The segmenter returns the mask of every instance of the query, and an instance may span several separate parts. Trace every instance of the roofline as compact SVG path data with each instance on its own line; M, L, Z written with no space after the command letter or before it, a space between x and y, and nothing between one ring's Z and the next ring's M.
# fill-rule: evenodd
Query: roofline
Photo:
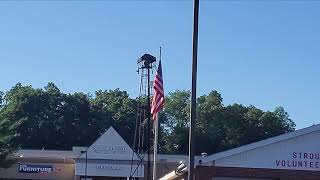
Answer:
M139 158L137 154L129 145L118 132L115 128L111 125L105 132L100 135L101 136L97 138L91 145L87 147L86 152L88 152L88 150L92 147L93 149L93 146L96 142L97 143L98 140L108 132L113 130L116 134L117 135L119 136L127 147L129 147L130 151L134 152L133 153L132 156L132 160L139 160ZM81 153L78 157L78 159L82 159L85 158L85 154L87 153Z
M96 139L95 140L91 145L87 146L85 151L88 151L90 147L94 144L106 133L111 129L114 129L112 130L116 131L117 134L119 135L119 134L112 126L112 125L105 131ZM81 152L80 157L82 154ZM122 138L121 135L120 137Z
M241 146L237 148L232 149L217 153L210 155L202 159L202 163L208 163L208 162L223 158L236 154L255 149L261 147L265 146L279 142L294 138L298 136L305 135L320 130L320 124L316 124L318 125L312 125L312 126L301 129L291 132L287 133L277 136L269 138L253 143Z
M15 152L24 151L41 151L46 152L50 151L65 152L74 152L71 150L63 150L59 149L61 150L57 149L19 149L15 150Z

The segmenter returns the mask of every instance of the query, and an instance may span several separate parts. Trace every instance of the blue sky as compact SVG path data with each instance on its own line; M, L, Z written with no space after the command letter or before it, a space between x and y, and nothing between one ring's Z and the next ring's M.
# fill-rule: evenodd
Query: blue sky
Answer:
M78 91L92 93L100 89L113 89L118 88L128 91L133 98L138 94L139 77L136 73L136 59L146 52L158 56L159 46L163 48L163 70L166 93L179 89L190 89L191 72L192 2L184 0L171 1L159 1L150 2L146 1L78 1L44 1L30 1L0 2L0 91L7 91L18 82L38 88L44 87L48 82L54 82L63 92L70 93ZM318 103L320 99L319 70L320 44L320 2L312 1L270 1L208 1L201 2L200 11L198 77L198 96L217 89L222 95L225 104L240 103L247 105L254 105L264 110L273 110L278 106L284 106L299 129L320 122L320 117Z

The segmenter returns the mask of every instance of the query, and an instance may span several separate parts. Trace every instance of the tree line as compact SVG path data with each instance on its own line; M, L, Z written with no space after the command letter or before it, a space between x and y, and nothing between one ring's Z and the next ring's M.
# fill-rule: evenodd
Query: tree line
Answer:
M10 150L23 149L52 149L69 150L74 146L88 146L112 125L131 146L134 140L135 124L140 105L139 99L130 97L127 92L118 89L112 90L96 91L94 95L81 92L68 94L61 92L59 88L52 83L48 83L43 89L35 88L17 83L12 89L4 93L0 91L0 166ZM270 137L293 131L296 124L290 119L288 114L282 107L278 107L273 111L264 111L254 106L247 106L240 104L224 105L222 96L216 90L197 98L196 149L196 153L206 152L210 154L261 140ZM165 107L159 115L160 128L159 143L159 152L169 154L188 154L188 139L190 91L178 90L167 95L165 99Z

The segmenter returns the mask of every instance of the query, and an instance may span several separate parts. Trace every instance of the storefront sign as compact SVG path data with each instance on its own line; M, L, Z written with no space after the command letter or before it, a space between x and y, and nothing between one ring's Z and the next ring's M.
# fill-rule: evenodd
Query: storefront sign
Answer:
M97 164L96 167L98 170L107 170L118 171L122 171L126 168L122 165L118 165L114 164L116 165L104 164Z
M93 146L93 150L95 153L104 154L121 154L125 152L127 152L127 148L126 146L122 146L108 145L95 145Z
M291 168L298 169L296 168L311 169L320 169L320 153L304 152L293 152L291 155L291 159L289 160L280 160L282 159L275 160L275 163L277 167L287 168Z
M84 176L85 174L89 176L100 176L121 177L128 177L131 175L134 177L143 177L144 175L144 166L143 164L138 166L137 164L131 165L131 161L127 161L126 164L110 163L96 162L90 162L86 164L85 162L77 162L76 160L75 169L75 175L78 176Z
M19 164L19 173L52 173L52 171L53 167L50 165L39 165L31 164L33 165L29 164Z

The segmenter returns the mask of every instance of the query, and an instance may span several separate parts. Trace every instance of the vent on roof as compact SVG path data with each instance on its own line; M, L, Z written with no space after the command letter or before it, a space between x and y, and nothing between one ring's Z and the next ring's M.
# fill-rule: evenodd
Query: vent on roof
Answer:
M202 158L206 157L208 155L206 154L208 153L204 152L202 153L201 154Z

